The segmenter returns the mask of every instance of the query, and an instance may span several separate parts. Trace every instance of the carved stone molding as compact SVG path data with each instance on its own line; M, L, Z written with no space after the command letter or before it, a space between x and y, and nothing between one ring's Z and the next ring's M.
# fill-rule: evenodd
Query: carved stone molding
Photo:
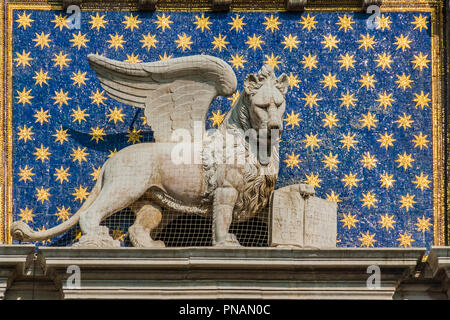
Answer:
M381 6L383 1L381 0L363 0L362 3L363 10L366 11L368 7L370 7L372 5Z
M232 0L212 0L212 4L214 12L215 11L229 11L231 6Z
M450 247L432 247L427 261L429 265L432 272L433 277L441 281L443 292L446 293L448 299L450 300Z
M307 0L286 0L286 9L289 11L304 11L304 7L306 6L307 2Z

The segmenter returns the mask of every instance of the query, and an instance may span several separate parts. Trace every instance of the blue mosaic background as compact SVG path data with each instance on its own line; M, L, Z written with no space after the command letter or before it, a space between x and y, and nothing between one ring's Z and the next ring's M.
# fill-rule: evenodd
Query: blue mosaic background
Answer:
M282 139L279 187L305 181L315 184L318 196L338 200L338 247L396 247L400 246L429 247L433 244L432 124L431 95L431 42L429 13L383 13L379 29L367 28L367 15L360 13L235 13L213 14L169 12L132 13L140 22L134 28L123 23L130 12L82 12L80 30L71 30L63 25L59 27L55 18L65 13L57 11L31 11L15 10L13 26L13 180L14 220L25 220L35 229L49 228L65 220L64 211L74 214L95 182L94 169L99 168L111 152L132 144L128 130L139 130L139 142L152 140L151 130L142 122L143 111L119 103L103 94L106 99L96 104L92 97L97 90L102 94L100 85L86 58L87 54L96 52L112 59L124 60L135 57L145 62L158 60L164 56L175 57L197 54L209 54L228 61L237 56L245 60L243 68L233 64L238 80L238 91L242 92L242 81L247 73L257 72L265 62L273 63L277 74L291 74L292 85L287 95L287 113L300 121L290 121L287 115ZM231 99L219 98L213 102L207 118L206 128L213 127L213 119L231 109ZM73 233L47 241L45 245L59 245L73 239ZM386 133L396 140L387 149L377 140ZM70 61L60 69L53 59L62 52ZM376 166L364 166L361 161L367 152L377 160ZM148 50L142 41L149 32L158 42ZM380 181L380 174L392 175L393 185L387 189ZM377 81L367 90L360 81L367 74ZM362 119L369 114L376 117L375 126L364 127ZM114 236L126 241L126 226L119 225ZM344 106L341 97L348 93L356 99L354 105ZM341 141L349 133L358 142L347 148ZM405 154L414 160L405 170L398 160ZM403 88L396 82L402 74L414 82ZM395 101L385 107L377 100L385 93ZM330 35L340 42L329 50L324 40ZM366 50L360 40L367 35L376 42ZM116 123L108 116L115 107L123 114ZM330 154L339 161L332 169L323 162ZM72 78L79 70L88 79L78 85ZM111 44L112 37L117 35L126 41L116 49ZM42 161L35 153L42 145L50 154ZM317 64L310 69L304 63L307 56L316 56ZM391 63L383 66L376 61L382 53L390 57ZM353 57L348 70L338 61L345 55ZM62 128L67 134L67 141L58 142L55 133ZM339 120L336 125L324 126L326 117L331 114ZM401 35L410 40L403 50L395 44ZM54 175L61 166L70 174L65 180ZM93 23L96 14L107 22L97 30ZM90 41L77 48L74 40L78 34ZM203 17L210 23L203 31L194 23ZM257 49L250 48L249 40L256 37L263 41ZM317 95L317 105L306 105L307 94ZM307 146L307 139L311 134L319 139L316 147ZM224 47L214 47L213 40L220 36L227 42ZM406 114L413 122L403 128L398 120ZM183 49L176 41L184 36L192 43ZM86 159L75 160L74 149L86 152ZM170 18L169 27L163 28L157 22L161 17ZM356 176L356 185L350 188L346 179L350 173ZM327 75L335 76L337 86L323 82ZM41 69L49 78L40 85L37 80ZM85 120L75 120L78 107L86 114ZM97 127L106 134L96 140L92 133ZM241 28L233 27L232 22L237 16L244 23ZM42 32L49 40L48 45L38 45ZM340 19L351 19L350 28L339 24ZM41 109L50 116L40 122L38 116ZM415 142L417 136L426 137L422 147ZM24 125L34 134L24 139ZM290 51L286 38L296 38ZM425 56L422 66L413 60ZM58 103L56 98L62 89L63 99ZM425 102L421 105L416 101L419 94ZM34 173L27 178L24 168ZM33 60L24 61L24 53ZM371 206L371 194L377 199ZM313 20L309 28L305 21ZM423 20L423 25L413 22ZM275 21L271 29L269 21ZM27 95L32 96L27 104Z

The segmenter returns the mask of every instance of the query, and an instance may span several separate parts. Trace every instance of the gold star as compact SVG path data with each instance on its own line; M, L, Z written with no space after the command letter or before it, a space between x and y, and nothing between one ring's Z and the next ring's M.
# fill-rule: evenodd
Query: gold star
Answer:
M67 101L71 99L71 98L68 97L68 92L64 92L61 88L59 92L55 91L55 96L51 98L55 100L54 104L59 104L59 106L60 108L63 104L68 105Z
M299 126L299 122L302 120L299 117L299 113L294 113L294 111L292 111L291 114L287 113L287 117L283 119L287 122L286 125L287 126L291 125L291 129L292 129L296 126Z
M386 213L383 217L383 215L380 215L380 220L378 221L381 225L381 228L385 228L387 232L390 229L394 229L394 226L393 226L396 222L394 219L394 215L390 216Z
M172 57L172 55L168 56L167 55L165 51L163 56L159 55L160 61L166 61L171 59Z
M63 16L61 13L59 16L55 14L54 17L55 17L54 20L50 21L53 22L55 24L54 28L59 28L61 32L64 27L68 28L68 23L67 16Z
M312 56L310 52L308 55L308 56L303 55L303 61L301 61L304 65L304 69L309 68L309 72L310 71L314 68L317 69L317 63L318 63L317 59L317 55Z
M339 29L339 30L344 29L345 34L349 29L352 30L353 30L352 24L356 23L353 21L351 16L347 16L346 13L343 17L341 16L337 18L339 18L339 22L335 23L340 26Z
M368 127L367 128L369 131L371 128L372 127L376 128L377 125L376 124L378 121L375 116L369 112L368 111L367 115L363 115L363 118L358 121L362 122L362 128Z
M344 223L343 226L344 228L347 227L349 231L353 226L354 228L356 227L356 223L360 221L356 219L356 215L351 215L353 214L349 213L346 215L345 213L343 214L344 218L340 220L340 221Z
M126 235L121 229L117 228L116 228L112 230L112 237L114 240L118 240L122 242L126 240L124 239Z
M35 33L36 37L33 41L36 42L35 47L39 46L41 50L45 47L49 47L49 42L51 42L50 38L49 40L50 33L46 34L45 35L43 31L41 34Z
M113 121L115 125L118 122L116 121L123 122L123 117L126 115L122 113L122 107L121 109L117 109L115 106L113 111L110 107L109 109L110 113L106 115L109 118L108 121L109 122Z
M208 119L212 121L213 121L212 126L216 126L219 127L221 123L222 123L224 119L226 114L221 114L221 110L216 111L218 112L212 112L213 115Z
M183 35L177 35L179 39L175 40L175 43L177 43L177 48L181 48L183 52L187 49L191 50L191 49L190 45L194 42L191 41L191 36L187 36L184 32Z
M61 50L59 54L54 54L54 59L53 57L52 61L55 61L54 66L59 66L59 67L61 71L63 67L67 67L69 65L66 63L71 61L71 59L66 57L69 55L67 54L63 54L63 53Z
M388 94L385 90L383 94L380 93L379 95L379 99L375 100L375 101L379 102L379 106L383 106L386 111L387 106L392 107L392 103L396 101L392 98L393 94L394 93Z
M392 137L394 135L392 134L388 135L386 131L384 135L381 135L380 133L380 139L376 140L379 142L380 142L380 147L385 147L386 149L387 150L389 146L393 146L393 142L394 142L397 140Z
M174 22L170 20L170 16L167 16L167 18L163 12L162 16L157 15L157 21L154 21L155 24L157 24L157 29L161 28L163 32L164 32L166 28L171 29L170 24Z
M412 239L412 235L408 233L406 231L402 234L403 233L399 233L399 238L395 239L400 242L399 247L405 247L403 248L410 247L411 247L411 243L415 241L416 240Z
M102 92L99 92L99 89L96 89L96 92L91 91L91 94L90 99L92 100L91 102L92 104L96 104L98 107L101 104L105 105L105 103L103 101L107 99L103 94L105 94L104 93L103 89Z
M33 115L36 119L35 123L37 123L39 122L41 126L42 126L44 122L46 123L50 122L48 120L51 116L48 114L49 110L45 110L45 112L41 106L41 109L35 112L35 114Z
M18 28L23 27L23 28L25 31L27 27L31 27L31 22L34 22L34 20L30 18L31 14L31 13L27 15L24 11L22 15L18 14L18 19L14 21L18 22Z
M91 128L91 132L88 134L92 136L91 141L94 140L95 140L97 144L99 140L104 140L103 136L107 135L104 132L104 128L99 128L98 126L95 128Z
M377 43L374 40L375 35L371 37L367 32L367 35L365 35L361 34L361 39L356 42L361 43L360 47L359 45L359 49L360 49L364 47L365 51L368 51L369 47L370 49L374 49L373 45Z
M424 235L425 231L430 231L430 226L432 226L432 224L430 222L431 217L426 219L424 215L423 216L422 218L418 217L417 219L417 223L415 224L417 227L417 231L421 231Z
M394 123L398 123L398 128L403 127L404 130L406 130L406 128L411 128L411 124L415 121L411 120L411 115L407 115L404 113L403 112L403 116L399 116L399 120L394 121Z
M248 46L249 50L250 48L256 51L256 49L261 49L262 51L261 44L265 43L261 40L261 36L259 36L257 37L254 33L252 37L248 36L248 41L244 42L249 45Z
M74 188L75 190L75 192L71 194L74 196L75 196L75 201L78 200L81 202L86 199L89 194L89 192L87 192L87 187L82 187L81 184L78 188Z
M101 169L100 165L99 167L95 168L93 168L93 172L90 174L93 178L91 179L96 180L97 180L99 176Z
M420 176L415 175L416 180L412 182L416 185L416 188L420 188L422 192L424 189L428 189L431 182L432 181L428 180L428 175L424 176L422 171L420 174Z
M397 47L396 49L398 50L402 49L403 53L406 49L410 49L410 43L412 43L411 39L410 41L407 35L406 37L402 34L401 33L400 37L395 37L397 41L393 43L398 46Z
M306 17L301 17L302 20L298 22L303 25L302 29L307 29L309 33L312 29L316 29L315 23L316 24L319 22L315 20L315 16L310 16L309 12L308 14Z
M402 88L405 92L406 88L412 88L411 85L414 81L409 78L412 76L408 75L407 77L405 73L402 74L404 75L397 75L398 80L394 81L398 84L398 88Z
M63 129L62 125L61 124L59 131L57 128L56 132L58 133L51 135L54 136L56 138L55 141L56 142L60 142L61 146L65 141L68 141L68 139L67 137L71 135L67 133L68 129L64 130Z
M358 81L362 83L361 88L364 87L366 87L367 90L369 90L369 88L375 88L374 84L377 82L374 78L375 74L371 75L370 76L368 72L367 71L366 75L362 75L362 78Z
M287 36L282 36L284 37L284 41L280 42L285 45L283 49L289 48L290 53L291 52L293 48L298 49L298 47L297 45L300 41L297 40L297 36L292 36L292 34L290 34L286 37Z
M19 221L23 221L26 223L33 222L33 220L35 216L34 212L33 214L33 209L29 209L27 205L25 209L20 209L19 217L22 219Z
M83 47L87 48L86 43L90 41L87 39L86 38L86 34L82 35L80 31L79 30L78 34L73 33L72 35L73 37L74 38L69 41L73 43L72 46L73 47L77 47L77 48L79 51L81 47Z
M355 150L355 144L359 142L358 141L354 139L356 135L357 134L353 134L351 137L350 134L351 133L346 134L348 135L342 134L342 139L339 141L343 144L342 148L346 148L348 152L351 149L349 148L354 148Z
M393 174L390 175L384 172L383 174L380 174L380 180L379 180L381 183L381 187L385 187L387 191L391 187L393 187L393 184L396 180L393 179Z
M331 171L338 168L338 164L341 162L338 160L337 161L338 154L334 155L330 152L328 156L324 154L325 160L322 160L323 163L325 163L324 168L328 168Z
M428 29L427 23L428 24L427 18L426 16L422 16L422 14L418 15L420 16L414 16L415 21L411 22L411 24L415 25L414 30L419 29L421 33L423 29Z
M130 15L131 16L125 16L125 20L121 23L125 24L125 29L129 29L133 32L135 28L138 29L139 29L139 24L143 22L141 21L140 21L138 16L133 16L132 12Z
M48 156L52 154L48 152L49 147L45 148L44 148L42 144L41 144L40 148L35 148L36 151L32 154L36 156L35 160L41 160L42 164L44 161L45 160L49 160L49 158Z
M352 187L357 187L357 183L361 180L357 178L357 174L354 174L350 172L349 174L343 174L346 176L340 181L345 182L344 188L345 187L349 187L347 188L352 189Z
M109 34L110 38L111 39L106 42L110 43L110 44L108 48L114 48L116 52L119 48L123 49L123 43L127 42L124 40L123 39L123 35L119 35L116 31L116 34L115 35Z
M195 17L196 21L193 22L196 26L195 30L196 29L200 29L202 33L205 29L210 30L210 29L209 25L213 23L209 21L209 17L205 17L203 12L200 18L197 14Z
M305 135L305 139L301 141L306 143L306 148L310 147L312 152L313 151L316 146L319 150L319 142L323 141L317 137L318 134L313 135L311 132L308 136L308 134Z
M391 30L390 25L391 23L392 25L392 21L390 21L390 16L385 16L383 13L382 15L377 17L374 22L374 23L377 27L377 29L381 29L384 33L385 29Z
M70 207L67 208L66 209L64 205L61 207L57 207L57 212L54 214L58 217L57 222L60 220L63 222L69 219L70 213Z
M31 140L31 135L34 135L34 132L32 132L32 126L28 128L25 124L23 127L23 128L18 127L19 131L18 133L17 133L19 137L18 140L24 140L25 144L28 140Z
M399 163L397 167L398 168L403 167L405 171L406 171L408 167L412 168L412 167L411 163L415 161L410 154L408 155L405 151L403 155L399 154L398 155L398 159L396 160L395 161Z
M63 181L69 182L68 181L68 177L72 175L68 173L69 167L67 168L65 168L61 165L62 166L58 169L59 168L55 168L56 173L54 173L55 178L56 176L56 181L59 181L62 185Z
M144 137L140 134L141 130L140 129L136 129L134 126L132 130L129 130L129 133L125 136L129 138L128 139L127 142L131 142L132 144L139 143L141 138Z
M305 106L309 106L312 110L313 106L318 106L318 101L322 100L321 98L317 98L317 95L319 94L312 94L311 90L309 93L310 94L304 94L305 96L306 97L301 99L305 101Z
M363 163L363 167L368 169L370 170L376 167L377 165L378 160L376 159L374 155L372 155L368 152L367 152L363 155L363 159L360 161Z
M105 28L105 24L109 21L104 20L105 15L99 16L99 14L97 11L96 16L90 16L91 20L90 19L89 24L91 24L91 29L92 29L96 28L98 33L100 28Z
M269 18L264 16L265 22L262 24L266 26L265 30L271 29L269 30L272 32L273 34L274 30L279 30L279 25L282 23L278 21L279 19L279 17L274 17L272 13L271 16Z
M31 101L30 100L34 98L34 97L30 95L32 89L30 89L27 91L25 86L21 92L17 90L16 93L17 91L18 96L15 97L18 99L18 103L22 103L24 107L26 103L31 105Z
M45 189L44 187L38 188L36 187L36 194L37 201L41 201L41 203L42 203L49 200L49 196L51 196L51 194L49 192L49 190L50 188Z
M240 97L240 93L238 89L232 96L227 98L227 99L231 101L231 106L235 106L234 105L239 98Z
M342 202L343 201L339 199L340 194L337 194L332 190L330 194L326 194L327 198L326 200L333 202L340 203L338 202Z
M127 59L123 61L125 62L132 63L139 63L143 61L139 59L139 54L135 55L134 54L133 52L131 55L127 54Z
M373 234L369 234L369 231L367 231L366 234L360 233L361 235L361 237L357 239L361 242L361 246L364 246L368 248L370 247L374 247L374 243L378 241L374 239L375 235L375 233Z
M415 69L419 68L421 72L424 68L428 68L428 62L429 64L430 60L428 60L428 55L423 55L422 51L421 53L420 51L419 55L414 55L414 57L415 59L411 61L414 65L414 69Z
M414 138L416 138L411 141L415 143L415 148L419 147L420 149L421 151L423 147L428 148L427 143L430 142L430 141L426 139L427 137L427 135L423 136L422 132L420 132L419 135L414 135Z
M19 181L24 181L24 183L27 183L28 179L30 181L33 181L32 176L33 176L36 174L32 172L33 168L28 168L28 164L27 166L26 164L24 168L19 167L20 172L18 174L20 177Z
M333 36L330 34L327 35L329 36L324 36L323 35L324 39L321 43L324 45L324 49L328 48L330 52L334 48L338 48L337 44L341 42L337 38L337 36Z
M415 94L416 98L412 100L417 103L416 104L415 107L421 107L422 111L424 107L429 107L429 102L431 102L431 99L429 99L429 94L426 94L426 96L422 90L421 93L422 94Z
M117 152L117 150L115 147L114 150L109 150L110 154L109 152L108 158L110 158L114 156Z
M320 183L323 181L319 178L319 174L315 175L314 173L309 174L311 175L305 174L306 178L304 182L314 187L315 188L320 188Z
M24 68L27 66L30 66L30 63L28 63L34 59L31 57L30 56L30 52L26 53L24 49L21 54L17 52L16 53L17 57L15 58L14 59L15 62L17 67L21 65L23 69Z
M153 34L149 33L146 35L142 34L143 39L139 41L142 42L142 48L147 48L147 52L148 51L153 47L154 48L156 48L156 43L158 43L158 40L156 40L156 35L151 35Z
M86 147L82 149L78 145L77 149L72 148L72 154L69 155L72 157L73 157L73 162L78 161L78 162L80 165L82 161L86 162L87 161L86 156L90 155L86 152Z
M79 105L77 110L73 109L72 108L72 112L71 116L75 118L71 121L73 122L78 121L78 125L79 124L82 122L80 121L86 121L86 117L90 115L85 113L86 109L81 110Z
M72 75L71 80L73 81L73 85L78 85L78 87L79 87L86 84L85 81L89 79L86 77L87 72L85 72L81 73L81 69L80 71L79 69L77 73L73 72L72 71Z
M337 76L336 75L332 75L330 71L328 75L323 74L324 79L321 81L319 82L324 83L323 89L328 87L329 91L331 91L333 87L334 88L337 88L337 83L341 81L336 79Z
M222 49L227 50L226 45L230 43L227 41L226 40L226 36L222 37L222 36L220 33L218 37L213 36L214 40L212 43L214 45L213 50L216 49L218 49L220 53Z
M293 75L293 73L291 72L288 77L288 83L291 89L295 88L293 87L299 88L298 83L302 82L299 80L297 75Z
M243 22L244 17L239 17L238 13L235 17L231 17L232 21L227 24L231 25L230 31L232 31L234 28L236 32L242 31L243 30L243 26L247 24Z
M43 72L42 67L39 72L35 72L35 76L32 78L36 80L35 85L39 84L40 86L41 88L43 83L44 84L48 85L47 80L52 79L48 76L48 72Z
M294 154L294 152L293 151L291 155L287 154L286 155L287 159L286 159L282 161L286 163L286 167L293 169L295 165L295 167L299 168L299 166L298 164L302 161L300 160L299 159L299 155Z
M391 55L389 55L385 53L381 54L378 54L378 59L373 60L378 63L377 66L377 67L381 67L383 71L384 70L387 68L391 69L391 65L393 62L392 58L391 60Z
M369 191L365 194L366 193L362 193L363 198L361 199L359 199L363 202L362 207L366 206L368 210L369 209L372 207L376 208L376 207L375 203L379 201L376 199L374 194Z
M341 68L345 68L347 72L350 69L348 68L353 68L354 70L354 62L355 64L356 60L354 60L354 55L350 55L347 53L346 52L345 56L341 54L340 57L342 58L338 61L341 65Z
M270 57L267 55L265 55L266 59L264 62L264 63L269 65L273 68L276 69L280 68L278 66L278 64L281 64L281 61L278 61L279 57L278 56L274 56L273 52Z
M406 196L401 196L401 200L398 201L402 204L400 207L401 208L405 208L407 212L408 212L410 208L414 208L413 204L417 203L414 199L415 195L410 195L408 192Z
M347 109L351 106L356 106L355 103L357 100L358 99L354 98L354 94L350 94L348 90L346 94L342 93L340 98L338 99L342 101L341 106L346 106L347 108Z
M337 121L338 123L339 119L337 119L337 114L334 113L330 111L330 113L325 113L325 118L322 119L323 123L324 121L323 127L327 127L330 129L332 129L333 126L337 126Z

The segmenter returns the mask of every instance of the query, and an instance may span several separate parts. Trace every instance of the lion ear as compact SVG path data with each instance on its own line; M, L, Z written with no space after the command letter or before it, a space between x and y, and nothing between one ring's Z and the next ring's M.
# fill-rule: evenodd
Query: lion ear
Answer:
M282 74L277 80L277 87L280 91L282 94L286 94L289 86L289 78L286 74Z
M248 74L245 79L243 84L245 92L249 95L254 94L257 87L258 79L255 74Z

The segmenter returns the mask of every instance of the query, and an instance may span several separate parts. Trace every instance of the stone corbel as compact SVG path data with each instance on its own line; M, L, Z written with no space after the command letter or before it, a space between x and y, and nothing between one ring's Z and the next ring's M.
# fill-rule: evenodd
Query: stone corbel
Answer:
M304 7L306 6L307 2L307 0L286 0L286 9L289 11L304 11Z
M215 11L229 11L231 6L232 0L212 0L212 4L214 12Z
M156 9L156 5L158 1L159 0L139 0L138 3L139 10L144 11L153 11Z
M382 4L382 0L363 0L362 3L362 7L365 12L368 10L366 9L372 5L375 5L380 7Z

